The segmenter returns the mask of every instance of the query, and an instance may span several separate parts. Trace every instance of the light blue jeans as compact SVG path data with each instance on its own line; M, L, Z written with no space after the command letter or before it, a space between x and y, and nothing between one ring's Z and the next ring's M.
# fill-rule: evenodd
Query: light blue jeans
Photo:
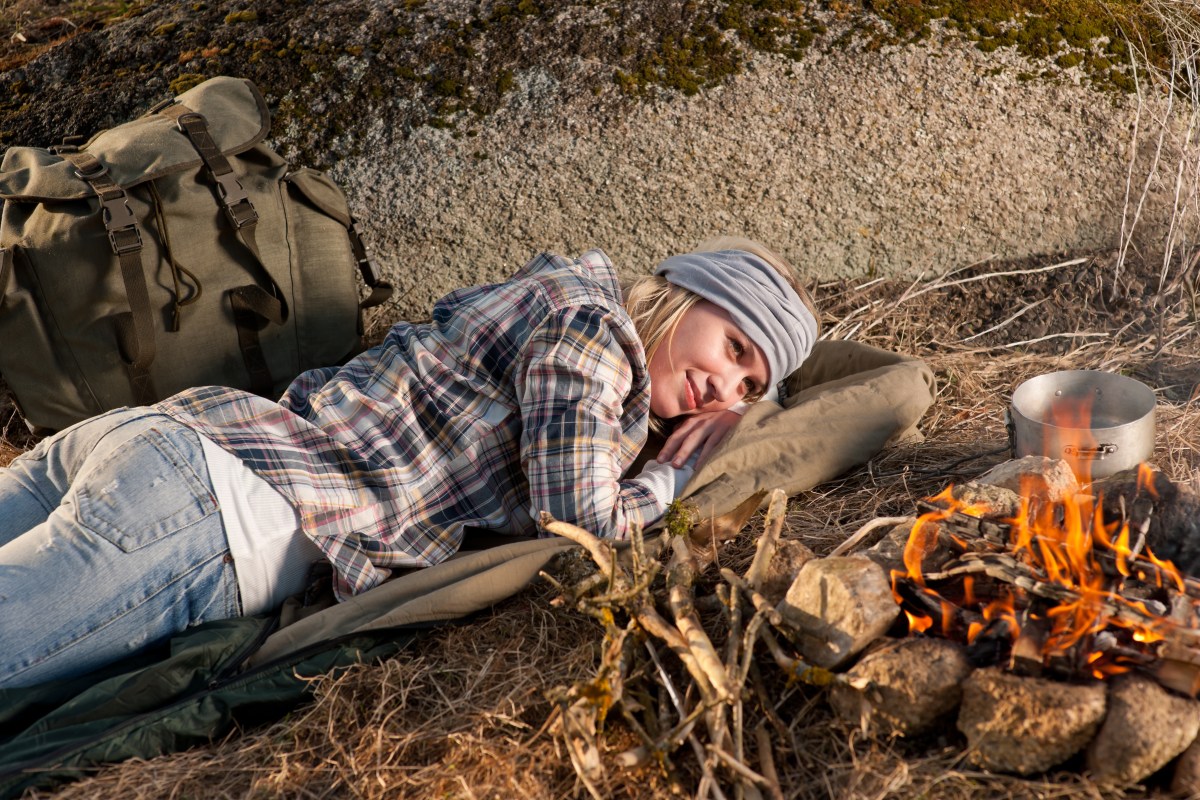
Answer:
M132 653L196 624L240 615L236 576L200 442L194 432L168 417L145 409L120 409L83 422L44 441L0 471L0 688L18 687L80 674Z

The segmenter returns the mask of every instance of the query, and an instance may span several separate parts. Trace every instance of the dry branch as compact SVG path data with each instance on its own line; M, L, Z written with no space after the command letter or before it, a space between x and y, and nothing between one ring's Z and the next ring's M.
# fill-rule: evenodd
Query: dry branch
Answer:
M755 590L760 589L770 563L774 555L786 516L787 508L787 494L780 489L775 489L771 494L771 498L764 521L764 532L758 541L755 556L745 576L746 583Z

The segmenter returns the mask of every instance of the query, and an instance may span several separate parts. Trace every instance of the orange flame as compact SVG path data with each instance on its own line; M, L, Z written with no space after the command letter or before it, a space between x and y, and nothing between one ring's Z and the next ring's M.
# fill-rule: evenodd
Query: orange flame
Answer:
M909 633L922 633L929 629L933 623L932 618L922 615L915 615L905 609L905 611L909 624Z
M1158 493L1155 487L1155 475L1153 469L1147 464L1143 462L1138 466L1137 475L1137 487L1139 492L1144 492L1154 499L1159 499Z
M1185 580L1177 568L1138 543L1127 521L1106 522L1102 513L1102 499L1082 492L1056 501L1034 500L1045 481L1034 478L1023 480L1018 513L1004 521L1010 528L1009 553L1028 568L1035 578L1058 588L1035 592L1040 598L1065 597L1043 613L1049 628L1044 637L1043 658L1066 655L1103 630L1114 630L1124 645L1086 653L1087 669L1098 678L1128 672L1131 654L1160 642L1172 621L1152 614L1143 602L1124 599L1119 593L1126 580L1136 576L1139 581L1184 592ZM927 585L922 563L939 547L940 523L958 513L982 518L990 511L986 506L966 504L954 498L951 486L930 500L938 509L924 514L914 523L902 558L906 572L893 572L893 593L903 603L896 583L903 578L941 605L941 624L927 613L906 611L911 632L932 632L936 624L942 636L954 636L958 597L944 598ZM1020 633L1019 618L1033 618L1027 592L1007 591L984 605L975 578L967 574L961 581L961 608L981 616L967 624L966 641L973 644L983 632L1001 622L1015 643ZM1059 430L1079 431L1079 440L1066 448L1072 470L1086 485L1096 445L1089 435L1089 404L1065 400L1051 405L1047 420ZM1137 492L1158 499L1153 469L1143 464L1138 469ZM962 550L970 547L953 533L948 537Z

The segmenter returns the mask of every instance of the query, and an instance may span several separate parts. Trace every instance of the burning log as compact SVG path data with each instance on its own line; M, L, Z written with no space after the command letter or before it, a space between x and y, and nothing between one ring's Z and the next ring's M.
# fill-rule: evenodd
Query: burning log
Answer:
M965 681L957 725L970 743L969 759L986 769L1027 775L1044 771L1086 749L1088 766L1098 781L1126 784L1144 780L1186 749L1200 730L1200 706L1192 698L1200 689L1200 581L1186 576L1159 553L1166 530L1183 530L1172 551L1200 562L1200 501L1144 467L1137 476L1088 487L1087 495L1053 461L1024 459L987 476L1001 486L974 484L951 488L919 505L922 515L910 528L899 568L892 572L893 592L909 620L910 630L964 642L966 660L980 667ZM847 676L849 685L838 686L830 699L847 721L859 714L886 718L869 705L855 675L876 673L869 654ZM1200 749L1197 745L1193 763L1184 758L1175 784L1200 790ZM1186 521L1164 507L1160 498L1183 499ZM874 549L896 549L893 535ZM1044 466L1050 473L1031 477L1029 471ZM1091 680L1114 677L1106 699L1106 684Z
M1200 581L1185 577L1168 561L1161 559L1130 527L1130 514L1111 519L1102 497L1078 494L1038 507L1032 498L1020 498L1018 513L1002 519L990 516L994 507L1011 511L1011 502L993 488L981 492L974 485L948 490L924 504L927 513L915 524L904 554L904 571L893 572L893 590L911 620L911 629L922 631L936 625L941 634L957 636L965 626L973 662L1018 665L1023 674L1057 674L1069 679L1123 673L1134 667L1162 676L1164 685L1193 694L1200 688L1200 635L1195 608L1200 597ZM1137 483L1142 493L1121 508L1144 514L1145 498L1157 490L1153 473L1144 469ZM1170 659L1160 658L1169 641L1176 653ZM1026 636L1021 632L1030 623L1036 628ZM996 602L1013 606L1010 610L996 609ZM972 614L986 618L982 624L972 618ZM1057 489L1044 495L1052 500Z
M1120 473L1094 485L1094 490L1102 499L1102 509L1106 518L1126 521L1132 530L1143 531L1146 545L1161 558L1169 560L1185 575L1200 575L1200 496L1187 487L1176 484L1160 473L1148 471Z

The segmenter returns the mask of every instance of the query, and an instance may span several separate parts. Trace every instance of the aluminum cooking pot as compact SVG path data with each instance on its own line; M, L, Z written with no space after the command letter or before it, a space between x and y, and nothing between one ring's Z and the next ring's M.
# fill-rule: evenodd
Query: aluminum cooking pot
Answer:
M1015 457L1039 455L1066 460L1080 479L1086 481L1103 477L1134 467L1152 456L1155 443L1155 395L1147 385L1126 376L1091 370L1070 370L1041 375L1019 384L1012 397L1010 436Z

